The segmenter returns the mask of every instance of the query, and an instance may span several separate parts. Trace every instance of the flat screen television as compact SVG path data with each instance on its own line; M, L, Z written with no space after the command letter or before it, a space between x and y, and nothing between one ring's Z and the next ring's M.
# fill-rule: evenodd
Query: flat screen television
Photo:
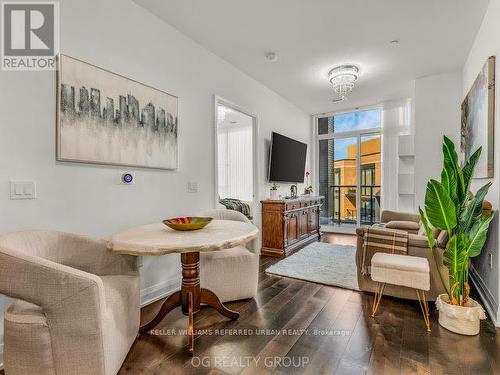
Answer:
M272 135L269 166L269 181L274 182L286 182L293 183L304 182L305 166L306 162L307 144L298 141L277 133L273 132Z

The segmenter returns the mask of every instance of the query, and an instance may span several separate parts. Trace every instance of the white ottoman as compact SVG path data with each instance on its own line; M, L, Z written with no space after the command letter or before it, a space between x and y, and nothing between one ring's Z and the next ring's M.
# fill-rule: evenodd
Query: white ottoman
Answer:
M396 285L415 289L417 295L428 332L430 332L430 328L429 311L424 292L430 290L430 272L428 260L424 258L405 255L382 253L380 252L373 255L371 262L371 279L377 282L377 288L372 309L372 318L376 313L386 284Z

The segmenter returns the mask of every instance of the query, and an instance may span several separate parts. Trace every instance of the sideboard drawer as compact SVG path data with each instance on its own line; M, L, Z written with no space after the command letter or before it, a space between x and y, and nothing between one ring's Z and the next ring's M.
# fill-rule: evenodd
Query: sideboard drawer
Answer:
M287 211L294 210L300 208L300 202L289 202L291 203L286 203L286 209Z

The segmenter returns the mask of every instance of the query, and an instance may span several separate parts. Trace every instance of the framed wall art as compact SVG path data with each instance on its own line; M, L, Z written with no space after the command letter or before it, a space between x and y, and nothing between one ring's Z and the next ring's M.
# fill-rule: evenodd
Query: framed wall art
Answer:
M466 160L477 148L482 147L482 153L475 171L474 178L492 178L494 174L494 133L495 111L495 57L491 55L485 63L464 100L461 107L461 150Z
M173 95L71 57L61 54L58 59L57 90L57 160L64 161L118 165L166 169L176 169L178 165L178 98Z

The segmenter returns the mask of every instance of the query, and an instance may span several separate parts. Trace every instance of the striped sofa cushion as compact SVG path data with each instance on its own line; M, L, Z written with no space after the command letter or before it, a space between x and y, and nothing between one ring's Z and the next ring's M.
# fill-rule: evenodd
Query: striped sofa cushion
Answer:
M364 235L362 265L362 275L369 275L370 271L371 259L375 253L380 252L395 254L407 255L408 249L408 233L404 231L391 229L392 230L377 227L367 228Z

